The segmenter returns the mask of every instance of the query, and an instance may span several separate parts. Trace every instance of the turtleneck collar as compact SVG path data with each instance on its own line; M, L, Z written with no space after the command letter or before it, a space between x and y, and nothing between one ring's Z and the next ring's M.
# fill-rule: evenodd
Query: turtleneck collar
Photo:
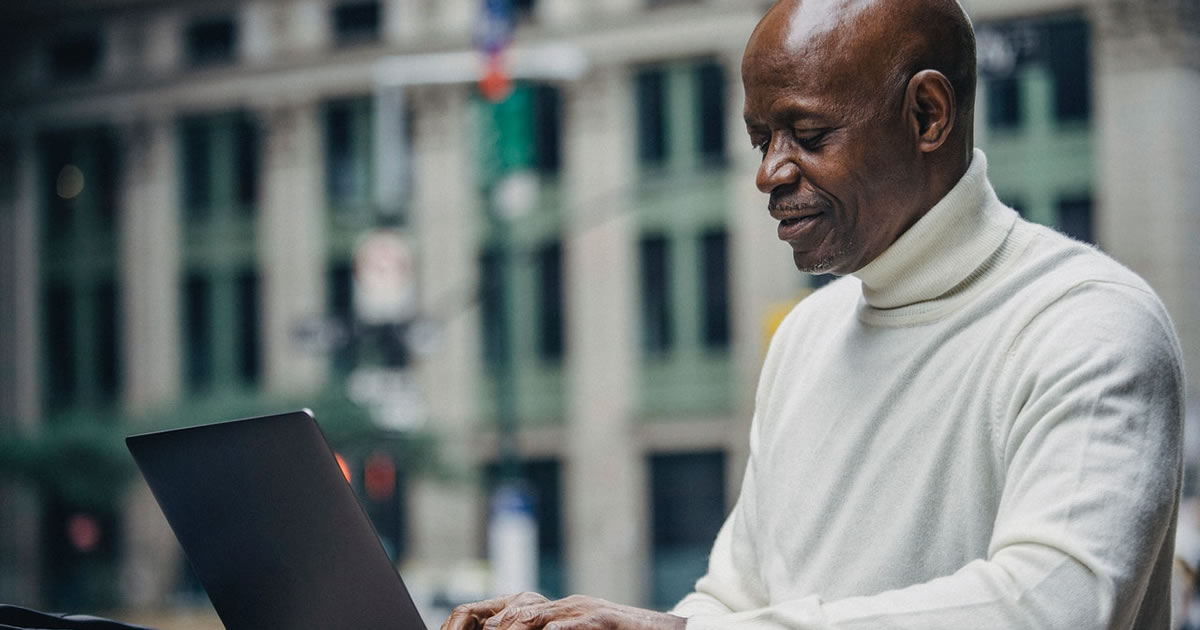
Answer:
M976 148L967 171L950 192L872 262L853 274L861 281L863 298L867 306L876 309L895 309L933 300L958 287L989 261L1004 242L1016 219L1016 213L999 202L987 178L987 161L983 152Z

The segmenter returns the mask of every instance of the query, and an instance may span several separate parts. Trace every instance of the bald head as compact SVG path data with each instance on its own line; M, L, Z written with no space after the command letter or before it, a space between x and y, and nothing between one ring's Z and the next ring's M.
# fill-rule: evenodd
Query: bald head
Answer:
M956 126L967 132L972 124L976 75L975 37L969 19L957 0L779 0L766 14L751 37L746 55L775 54L813 58L826 67L822 80L832 86L859 88L845 90L846 97L854 100L857 106L897 105L909 80L923 70L932 70L944 75L952 87L956 108Z

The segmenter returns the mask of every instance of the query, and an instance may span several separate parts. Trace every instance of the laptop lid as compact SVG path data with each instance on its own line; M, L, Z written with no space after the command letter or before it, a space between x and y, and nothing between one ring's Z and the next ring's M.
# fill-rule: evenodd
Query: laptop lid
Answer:
M229 630L294 629L427 630L414 604L310 412L295 412L130 436L126 443L224 625Z

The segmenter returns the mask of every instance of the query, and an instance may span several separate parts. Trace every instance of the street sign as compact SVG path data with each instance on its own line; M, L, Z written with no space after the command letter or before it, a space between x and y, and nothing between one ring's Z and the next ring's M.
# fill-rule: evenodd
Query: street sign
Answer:
M368 325L377 325L399 323L416 316L417 298L414 277L415 256L407 238L395 229L378 229L369 233L360 240L355 249L354 260L354 293L355 313L359 320Z

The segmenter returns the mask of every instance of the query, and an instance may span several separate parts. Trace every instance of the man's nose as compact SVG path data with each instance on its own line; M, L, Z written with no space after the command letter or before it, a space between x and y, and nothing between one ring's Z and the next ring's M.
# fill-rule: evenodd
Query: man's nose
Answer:
M768 145L757 173L756 180L757 188L764 193L770 193L780 186L795 184L801 175L799 167L788 153L781 148L777 139L772 139Z

